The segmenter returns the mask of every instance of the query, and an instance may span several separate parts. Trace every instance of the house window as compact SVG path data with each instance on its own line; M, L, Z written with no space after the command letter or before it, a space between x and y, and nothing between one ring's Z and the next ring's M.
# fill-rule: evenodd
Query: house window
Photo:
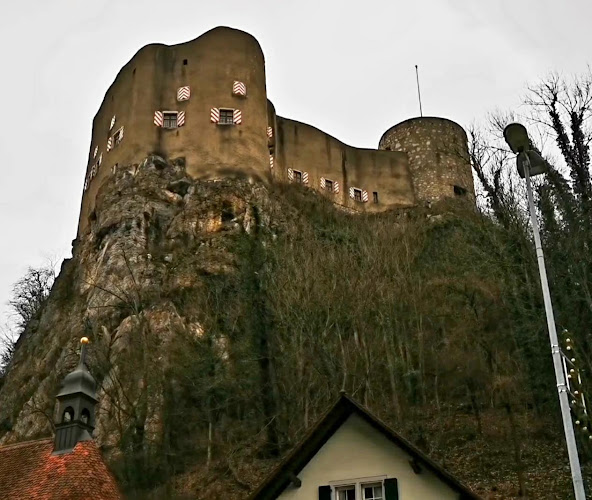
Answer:
M334 487L335 495L334 496L335 500L385 500L384 487L383 482L375 479L374 482L358 482L353 484L339 485Z
M333 192L334 190L334 185L332 180L325 179L325 189L330 192Z
M294 181L298 183L302 183L302 172L297 170L294 170Z
M378 192L373 192L373 201L376 205L378 202Z
M383 491L383 487L381 483L376 483L374 484L362 484L361 486L363 494L363 500L384 500Z
M354 194L354 195L353 199L356 201L362 201L362 190L360 189L354 188L353 192Z
M356 500L356 489L355 485L350 485L352 486L348 486L336 488L336 500Z
M166 128L172 129L173 128L177 128L177 112L164 112L163 115L163 127Z
M230 125L234 124L233 110L231 109L220 109L220 115L219 124L223 124Z

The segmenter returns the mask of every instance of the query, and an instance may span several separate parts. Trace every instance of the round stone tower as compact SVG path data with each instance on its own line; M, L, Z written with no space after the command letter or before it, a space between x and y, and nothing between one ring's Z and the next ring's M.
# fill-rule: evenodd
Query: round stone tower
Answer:
M406 120L396 125L385 132L379 142L379 149L383 150L402 151L408 154L411 173L417 200L421 202L429 202L452 197L466 197L474 200L474 191L473 180L467 144L467 136L463 128L455 122L444 118L432 117L419 117Z

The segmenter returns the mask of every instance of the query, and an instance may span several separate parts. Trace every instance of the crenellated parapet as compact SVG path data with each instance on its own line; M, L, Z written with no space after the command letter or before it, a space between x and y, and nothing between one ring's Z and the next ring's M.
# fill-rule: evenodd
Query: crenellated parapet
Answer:
M142 48L121 70L107 92L94 120L80 216L79 233L87 230L99 186L118 166L139 164L143 158L153 153L169 158L184 157L187 174L197 179L248 178L265 182L298 182L323 193L335 202L360 211L381 211L396 207L413 206L420 202L451 196L473 195L473 188L464 131L455 123L440 118L418 118L401 123L384 133L378 150L351 147L311 126L278 116L273 105L267 98L264 56L257 40L247 33L235 29L218 27L189 42L172 46L153 44Z

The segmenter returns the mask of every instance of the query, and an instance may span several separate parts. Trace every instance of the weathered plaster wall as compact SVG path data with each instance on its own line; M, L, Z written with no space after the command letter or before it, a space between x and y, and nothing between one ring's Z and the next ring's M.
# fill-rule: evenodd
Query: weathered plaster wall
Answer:
M87 178L93 165L102 153L102 163L83 196L79 232L86 231L98 188L115 164L123 165L137 163L149 153L156 152L167 157L185 157L187 172L195 178L204 179L218 178L230 175L262 178L269 175L266 128L267 120L264 55L257 41L249 34L229 28L216 28L192 41L175 46L151 45L142 48L122 69L109 89L93 123L92 139L87 170ZM186 111L185 125L175 129L167 129L153 125L154 113L156 111ZM210 109L215 108L241 109L243 124L231 126L217 125L210 121ZM107 153L107 138L124 125L124 138L120 144ZM232 88L234 80L246 83L247 97L233 95ZM177 88L190 85L191 97L186 101L177 102ZM115 115L116 125L109 131L111 120ZM100 152L92 158L96 146Z
M382 211L392 207L410 206L415 203L415 199L407 155L403 152L360 149L348 146L320 130L309 125L277 116L277 135L275 145L275 155L274 178L288 182L288 168L309 173L308 186L319 190L321 177L339 182L340 190L338 194L321 191L338 203L362 211ZM350 186L365 190L369 193L368 203L355 201L348 196ZM378 203L373 202L373 192L378 192Z
M431 117L422 117L407 120L396 125L384 133L379 143L379 150L389 149L395 151L404 151L408 153L416 196L421 201L433 201L448 197L465 196L474 200L474 188L471 167L469 162L466 133L462 127L454 122L443 118ZM461 190L465 190L466 194L455 194L454 186L458 186Z

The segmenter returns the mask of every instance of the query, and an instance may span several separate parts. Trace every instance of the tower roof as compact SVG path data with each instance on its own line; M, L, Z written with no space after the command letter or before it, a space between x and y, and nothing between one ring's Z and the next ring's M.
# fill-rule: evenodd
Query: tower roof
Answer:
M80 361L76 369L67 375L62 382L62 386L57 396L59 398L69 395L82 394L96 401L96 382L88 370L85 364L86 354L86 348L88 341L85 336L81 341L82 348L81 349Z

